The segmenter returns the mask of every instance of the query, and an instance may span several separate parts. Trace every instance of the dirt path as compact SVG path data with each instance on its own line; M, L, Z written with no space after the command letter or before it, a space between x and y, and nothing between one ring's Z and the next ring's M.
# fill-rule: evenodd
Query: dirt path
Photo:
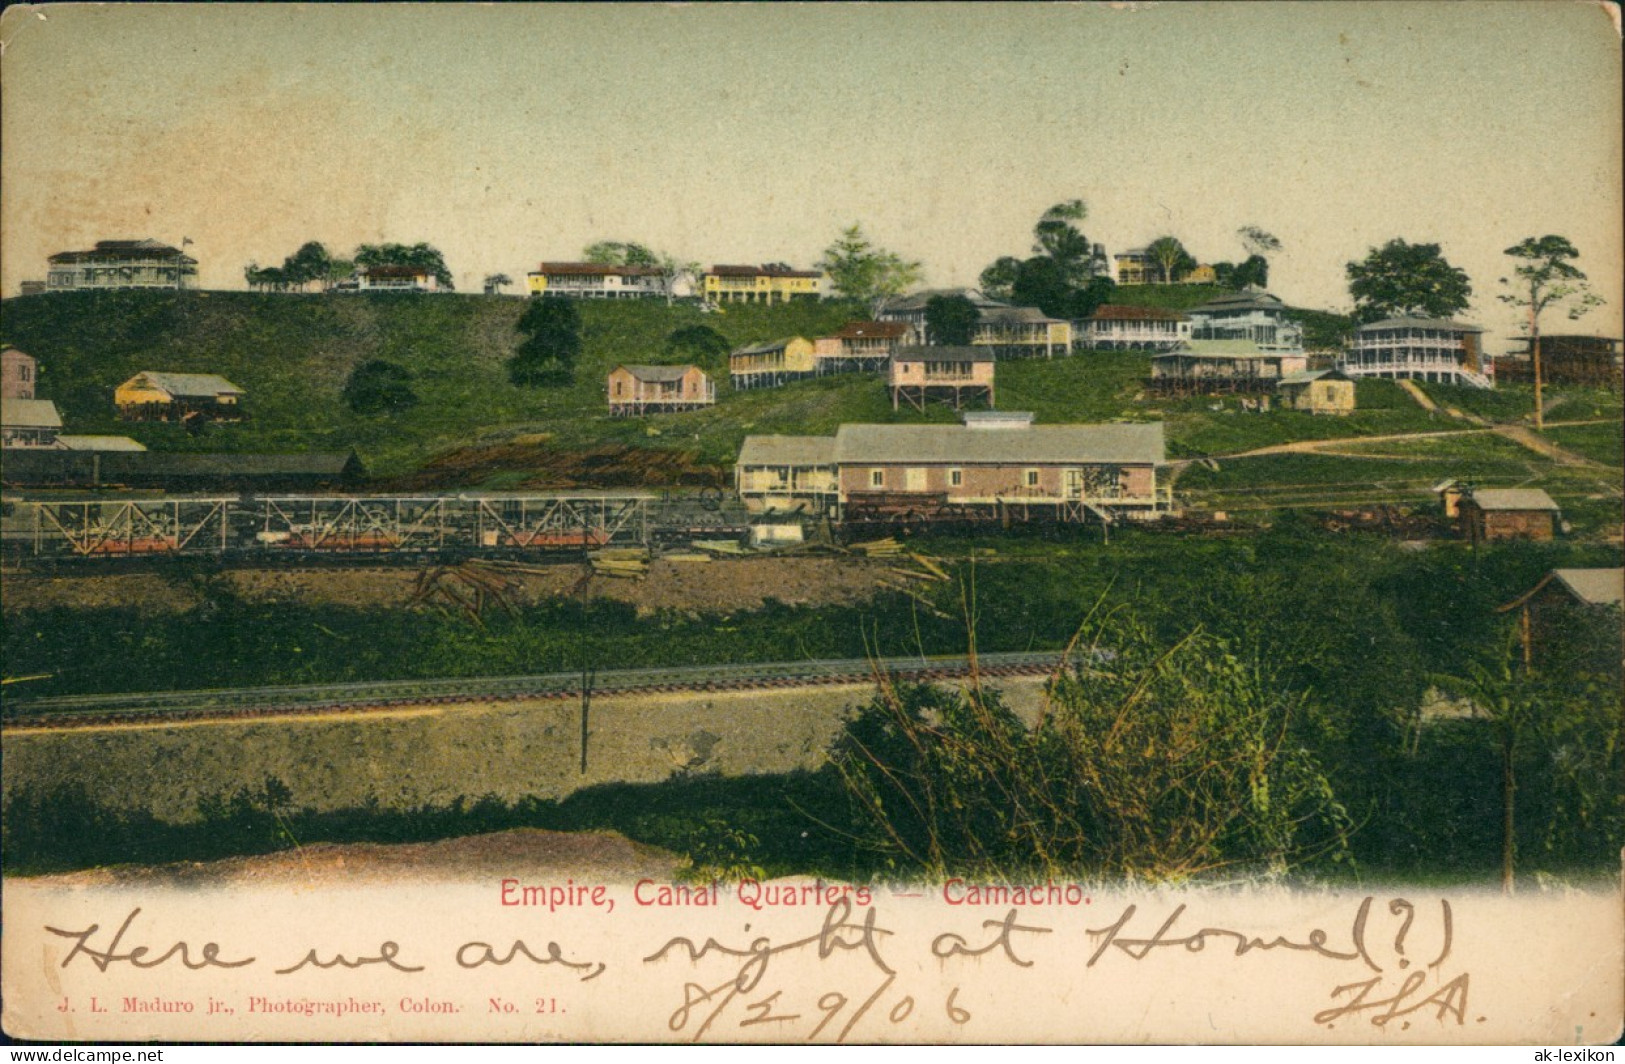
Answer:
M153 866L119 866L36 878L35 882L78 886L129 885L253 886L351 886L364 882L438 881L503 876L543 883L551 877L571 876L579 881L626 882L645 876L670 881L683 862L667 851L635 843L614 832L558 832L533 829L520 829L435 842L396 844L314 844L275 854Z
M1561 465L1604 471L1617 472L1612 467L1565 449L1528 428L1522 426L1506 425L1495 428L1497 434Z

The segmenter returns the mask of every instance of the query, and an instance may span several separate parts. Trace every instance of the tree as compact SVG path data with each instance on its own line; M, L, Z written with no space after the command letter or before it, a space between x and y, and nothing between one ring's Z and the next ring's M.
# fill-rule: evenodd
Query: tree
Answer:
M1510 290L1497 297L1505 304L1527 309L1534 390L1534 427L1543 430L1543 410L1539 323L1541 314L1549 307L1573 299L1567 314L1573 321L1604 301L1590 291L1587 277L1571 261L1580 255L1571 242L1560 236L1549 235L1538 238L1528 238L1503 252L1521 263L1513 268L1513 278L1501 278L1501 284Z
M1373 248L1362 262L1346 263L1346 274L1355 306L1353 317L1362 324L1392 317L1411 315L1446 319L1466 308L1473 292L1466 272L1453 266L1443 257L1437 244L1410 244L1397 237L1380 248Z
M1281 250L1282 245L1279 239L1255 225L1247 225L1237 229L1237 234L1250 256L1262 257Z
M580 315L574 300L550 296L531 300L515 327L523 338L508 363L509 380L519 385L561 385L571 382L575 361L581 350Z
M484 293L488 295L499 294L501 289L513 283L512 277L504 273L497 273L485 276L483 283Z
M342 391L343 398L352 411L365 415L401 412L417 404L418 398L411 386L412 377L409 371L400 365L382 360L373 360L361 364L352 371Z
M1194 268L1196 263L1176 237L1169 235L1155 239L1145 248L1151 258L1159 264L1163 273L1163 283L1171 285L1180 274Z
M1090 242L1076 225L1087 217L1087 208L1081 199L1056 204L1043 213L1034 229L1033 256L1024 260L1011 256L1000 257L983 271L979 280L983 292L992 298L1011 301L1023 306L1035 306L1052 317L1075 318L1086 316L1108 297L1112 287L1103 246Z
M980 318L980 312L972 301L961 295L948 296L935 296L928 300L924 309L927 344L939 346L964 346L972 343L976 326Z
M1002 256L983 270L979 278L979 288L987 297L1007 303L1013 299L1014 286L1022 265L1022 260L1013 256Z
M1238 290L1250 287L1266 288L1268 283L1268 260L1262 256L1255 254L1232 268L1229 279L1230 286Z
M583 259L588 262L603 265L650 267L659 270L661 275L661 287L669 306L673 300L676 285L685 278L693 280L701 276L702 268L699 263L679 260L675 256L656 252L641 244L633 242L598 241L583 250Z
M906 261L895 253L873 245L864 234L859 223L842 230L839 237L827 247L817 266L827 275L834 290L846 297L868 303L872 314L878 314L887 300L902 294L922 280L923 268L919 261Z
M725 363L732 346L729 340L719 332L705 325L691 325L674 330L666 338L665 351L668 361L675 363L692 363L708 368L714 368Z
M364 244L357 248L353 257L354 264L359 267L402 266L424 269L433 274L441 287L450 290L454 288L452 276L439 250L425 243L410 245L388 243L380 245Z
M331 255L320 242L312 241L304 244L291 256L284 261L283 271L290 283L301 287L313 281L326 281L332 262Z
M583 257L586 262L603 265L632 266L659 266L659 257L652 251L643 245L633 242L597 241L583 250Z

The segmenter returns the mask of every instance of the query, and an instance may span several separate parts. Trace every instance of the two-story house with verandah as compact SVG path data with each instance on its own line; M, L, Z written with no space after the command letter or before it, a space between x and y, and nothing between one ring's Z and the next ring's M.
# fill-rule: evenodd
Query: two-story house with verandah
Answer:
M1351 378L1405 379L1488 388L1494 383L1485 372L1481 341L1482 329L1450 320L1405 316L1369 323L1356 329L1347 350L1339 361L1338 368Z

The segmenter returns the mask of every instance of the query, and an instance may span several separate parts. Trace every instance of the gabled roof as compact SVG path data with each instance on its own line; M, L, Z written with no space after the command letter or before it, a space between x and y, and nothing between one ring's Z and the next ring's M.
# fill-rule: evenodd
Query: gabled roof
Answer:
M1536 510L1557 512L1561 509L1544 490L1533 488L1515 488L1501 489L1479 488L1471 491L1468 496L1478 508L1488 511L1521 511Z
M1086 320L1093 321L1138 321L1142 320L1161 321L1184 321L1189 319L1185 314L1176 311L1160 308L1109 304L1105 304L1096 308L1095 312Z
M933 362L995 362L994 354L987 347L961 346L948 346L905 346L897 348L892 355L894 362L928 361Z
M807 466L833 465L835 461L835 437L762 435L754 435L744 438L738 460L739 465L784 465Z
M928 289L895 298L886 303L884 313L916 312L923 311L926 305L933 297L961 297L967 299L979 308L1006 307L1010 304L989 298L979 290L970 288L947 288L943 289Z
M1219 296L1187 311L1192 316L1238 311L1255 310L1284 311L1286 306L1279 298L1262 291L1242 291Z
M37 399L0 398L0 424L13 428L59 428L63 425L60 415L52 401Z
M1222 340L1189 340L1183 348L1155 355L1154 359L1202 358L1207 359L1253 359L1282 357L1280 352L1264 352L1255 341L1243 339L1226 339Z
M1597 606L1619 606L1625 603L1625 568L1597 568L1593 569L1555 569L1550 571L1531 589L1511 602L1497 608L1499 612L1506 612L1525 604L1550 584L1555 582L1582 604Z
M150 386L160 389L175 397L212 397L223 394L245 395L245 391L221 376L213 374L200 374L157 371L143 371L124 383L129 386L139 378L144 378Z
M731 356L744 355L767 354L785 350L790 343L798 341L807 342L800 337L788 337L768 342L739 348L730 352Z
M1317 380L1327 380L1352 382L1352 378L1335 369L1317 369L1297 372L1282 376L1278 382L1281 385L1307 384Z
M1165 454L1162 422L1135 424L1065 425L1014 428L1006 431L988 431L960 425L907 425L849 424L840 426L836 435L836 457L839 462L873 464L906 462L933 463L1061 464L1067 463L1162 464Z
M905 324L897 322L861 321L848 323L836 335L842 339L898 339L909 331Z
M998 306L981 309L979 324L1032 324L1061 323L1061 319L1051 318L1040 310L1032 307Z
M71 451L120 452L145 452L147 448L131 437L106 435L59 435L57 439L58 444Z
M538 272L546 275L569 276L624 276L631 277L648 276L657 277L664 273L659 267L651 266L601 264L584 262L542 262Z
M1446 319L1435 319L1412 316L1402 316L1373 322L1357 327L1355 333L1402 328L1412 328L1461 333L1483 333L1482 328Z
M814 270L810 271L798 270L785 266L774 264L766 264L761 266L716 264L708 272L713 275L718 276L812 278L822 277L821 272Z
M368 276L391 277L433 276L434 271L427 267L391 264L360 267L358 272Z
M637 380L654 383L659 382L667 383L681 380L692 370L698 369L690 364L671 366L637 365L623 364L615 367L626 371Z
M1598 568L1594 569L1554 569L1555 575L1577 599L1592 605L1621 605L1625 600L1625 568Z
M49 263L71 263L83 261L136 261L157 259L164 260L178 259L183 264L195 265L197 260L183 254L181 250L151 239L98 241L91 250L61 252L48 257Z

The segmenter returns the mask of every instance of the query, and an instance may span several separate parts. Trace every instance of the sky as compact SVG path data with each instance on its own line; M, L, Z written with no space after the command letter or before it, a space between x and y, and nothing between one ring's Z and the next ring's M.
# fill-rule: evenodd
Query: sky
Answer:
M542 260L573 259L593 240L635 240L688 261L814 263L843 227L858 222L877 244L922 263L929 286L971 285L995 257L1030 254L1032 225L1050 204L1081 197L1089 208L1083 231L1113 253L1172 233L1202 262L1242 259L1237 227L1257 224L1282 240L1269 288L1292 305L1348 310L1345 264L1393 238L1435 244L1473 280L1473 305L1459 317L1487 326L1496 352L1520 319L1497 300L1511 244L1550 232L1571 238L1604 306L1572 325L1557 314L1542 330L1622 334L1621 49L1612 8L1579 0L1348 1L1327 3L736 5L72 5L7 8L0 21L0 294L45 275L47 255L109 239L192 240L203 288L242 288L245 264L275 265L309 239L345 254L361 242L431 243L442 250L461 291L500 271L519 281Z

